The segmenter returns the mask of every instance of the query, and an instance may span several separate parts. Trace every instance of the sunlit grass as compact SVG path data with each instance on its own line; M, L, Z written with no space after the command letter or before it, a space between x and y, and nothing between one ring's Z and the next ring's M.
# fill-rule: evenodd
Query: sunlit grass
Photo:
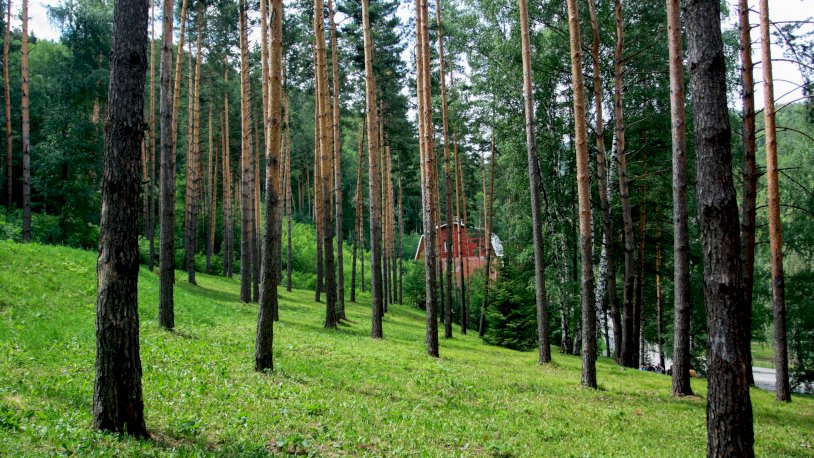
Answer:
M535 354L486 346L474 335L441 341L441 359L427 358L424 348L424 314L419 310L395 305L384 319L384 341L370 340L369 296L363 295L360 304L347 303L350 322L335 330L323 330L324 305L313 302L313 291L281 292L281 322L275 326L275 371L267 375L252 371L257 307L238 303L239 280L198 274L198 287L187 284L179 272L176 287L176 333L161 331L156 324L157 275L143 269L140 275L141 351L144 370L145 412L154 441L139 442L90 430L94 361L95 254L72 249L0 242L0 457L73 453L84 455L260 455L293 453L314 455L529 456L702 456L705 452L705 403L703 398L671 399L669 377L621 368L604 358L598 365L599 391L580 388L580 359L555 353L552 365L537 367ZM772 394L753 389L757 454L767 456L812 456L814 443L814 399L798 397L789 405L774 402ZM699 396L705 395L704 381L692 381Z

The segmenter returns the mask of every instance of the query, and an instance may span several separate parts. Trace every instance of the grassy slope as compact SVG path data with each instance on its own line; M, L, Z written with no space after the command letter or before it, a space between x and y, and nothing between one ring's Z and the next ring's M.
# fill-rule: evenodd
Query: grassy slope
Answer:
M442 360L432 360L424 354L422 312L397 306L385 317L385 341L369 339L369 302L348 306L352 323L335 332L322 329L323 305L313 303L313 292L301 291L282 295L281 322L275 329L276 371L268 376L252 372L256 306L238 304L238 281L199 274L200 287L192 287L178 277L176 300L177 333L162 332L156 326L157 278L143 269L140 278L141 343L147 422L155 441L140 442L90 431L94 354L95 254L76 250L0 242L0 401L0 456L42 455L68 452L109 455L193 455L201 452L222 455L263 455L276 452L306 452L317 455L380 455L617 456L702 456L705 449L705 402L700 398L678 400L669 398L669 377L623 369L603 358L598 365L599 391L579 388L580 359L555 354L553 365L538 368L535 355L486 346L473 335L442 342ZM814 400L797 397L791 405L776 404L770 393L753 390L758 455L811 456L814 443ZM703 396L705 383L696 380L694 387Z

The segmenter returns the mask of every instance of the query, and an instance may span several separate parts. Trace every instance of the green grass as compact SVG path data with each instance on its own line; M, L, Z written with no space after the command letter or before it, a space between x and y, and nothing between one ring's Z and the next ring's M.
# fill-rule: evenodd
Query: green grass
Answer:
M319 456L400 455L435 456L702 456L705 452L705 403L703 398L671 399L669 377L620 368L605 358L598 363L599 391L580 388L580 359L555 354L552 365L537 367L535 354L485 346L474 335L441 342L441 360L425 356L422 311L396 306L384 318L385 341L370 340L369 298L348 307L351 323L336 330L323 330L324 305L314 303L312 291L282 293L281 323L275 327L275 371L267 376L252 371L257 306L238 303L238 281L199 274L197 288L186 283L179 272L176 292L176 333L165 332L156 326L157 277L144 269L140 275L141 352L144 369L145 413L154 441L142 441L96 432L90 428L94 357L95 254L72 249L0 242L0 456L72 454L101 456L259 456L294 453ZM765 456L814 456L814 400L797 396L791 405L774 403L772 394L753 389L757 454ZM694 380L695 391L704 396L705 383Z
M751 348L754 366L770 368L774 368L774 352L772 342L757 342L753 341L751 344Z

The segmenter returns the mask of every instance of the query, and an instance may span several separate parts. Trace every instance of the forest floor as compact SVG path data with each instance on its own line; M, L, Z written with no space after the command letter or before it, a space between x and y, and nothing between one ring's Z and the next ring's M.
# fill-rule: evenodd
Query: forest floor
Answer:
M475 334L441 341L441 359L425 356L423 311L394 305L384 319L384 341L370 340L370 298L347 306L350 322L335 330L323 330L324 304L314 303L312 291L282 292L281 322L275 326L275 372L264 375L253 371L257 307L238 302L239 281L199 274L199 286L190 286L179 271L176 287L176 332L165 332L156 325L158 286L157 275L142 268L140 278L141 347L146 420L154 440L144 442L90 430L94 366L95 253L59 247L0 243L0 455L9 457L66 454L105 456L257 456L299 454L317 456L699 456L705 455L705 381L693 380L698 397L670 398L670 377L620 368L604 357L598 362L599 391L580 388L580 359L555 352L553 364L538 367L534 352L520 352L484 345ZM814 398L796 397L791 405L775 403L771 393L752 389L755 413L756 451L759 456L814 456Z

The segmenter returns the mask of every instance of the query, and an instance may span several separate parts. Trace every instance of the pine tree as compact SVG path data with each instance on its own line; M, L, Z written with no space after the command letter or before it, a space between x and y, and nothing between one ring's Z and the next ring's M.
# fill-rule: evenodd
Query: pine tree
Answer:
M685 7L688 50L688 64L693 102L697 181L698 211L704 257L704 299L707 311L707 326L708 332L707 453L708 457L729 456L754 457L753 417L743 349L741 321L742 286L737 203L732 174L731 148L731 134L727 101L725 64L721 26L720 2L716 0L688 0Z
M444 338L452 338L452 324L451 315L453 272L452 239L453 222L452 213L453 208L450 169L450 156L447 97L445 71L445 64L441 2L436 0L437 33L439 60L439 72L441 95L443 135L444 175L446 195L446 222L447 228L444 243L448 253L446 257L446 306L444 312Z
M332 103L333 115L332 131L333 135L333 163L335 195L336 221L336 245L337 249L336 262L337 304L336 311L337 319L342 320L346 319L344 296L344 272L343 249L344 245L343 236L342 178L341 171L341 139L340 135L339 72L337 35L333 4L333 0L328 0L332 67L333 105Z
M530 37L528 15L528 9L526 0L519 0L520 6L520 21L523 65L525 122L528 163L528 170L530 186L532 219L532 230L534 247L535 269L535 298L537 310L537 329L539 344L539 354L538 363L542 364L551 362L551 354L549 338L548 311L545 283L545 269L544 244L542 237L542 222L540 198L540 175L535 134L535 121L532 83Z
M677 396L687 396L693 394L690 382L690 330L691 308L689 301L690 293L689 261L687 159L686 140L684 77L683 58L681 39L681 26L678 0L667 0L668 38L670 69L672 138L674 251L673 255L674 271L673 275L674 289L674 346L672 380L672 395Z
M371 263L372 325L372 339L383 339L382 319L383 315L383 304L382 281L380 264L381 254L380 221L379 216L381 209L381 204L378 190L380 186L379 179L379 161L378 120L376 113L376 88L373 69L373 52L372 33L369 16L369 0L362 0L362 18L364 38L366 105L368 137L369 195L369 209L371 252ZM364 284L364 273L361 278Z
M166 329L174 329L174 299L173 295L175 274L174 267L174 253L175 243L174 236L176 160L175 152L176 126L175 94L180 91L173 89L172 62L173 40L173 0L164 0L162 11L162 42L160 72L160 99L161 159L159 175L160 187L160 200L159 204L160 218L159 274L160 278L158 320L160 326ZM176 75L179 74L180 59L176 67ZM179 47L184 41L181 37Z
M11 11L12 5L11 0L7 0L7 11L6 26L4 38L4 53L3 57L5 114L6 118L6 142L7 148L6 163L7 185L7 209L11 212L13 195L12 144L11 115L10 87L9 68L10 28L11 30Z
M618 164L619 189L622 206L622 210L624 234L624 283L622 341L621 345L622 363L627 367L636 367L637 357L637 344L634 315L634 292L635 282L633 253L634 249L634 243L632 213L629 196L627 173L627 153L625 139L624 108L623 99L623 65L624 31L622 17L622 0L614 0L617 38L614 56L614 109L616 148L616 160Z
M29 111L29 64L28 35L28 0L22 0L22 30L21 53L21 69L22 91L21 103L22 107L22 128L21 133L22 139L23 177L23 225L22 238L23 242L30 242L32 239L31 222L31 180L30 157L30 134Z
M247 303L252 302L253 242L253 194L252 183L253 179L252 158L252 131L251 98L247 21L248 10L245 0L240 0L240 78L241 100L241 173L240 191L241 225L241 249L240 258L241 292L240 297L242 302Z
M315 52L316 56L315 65L317 86L316 103L318 110L320 156L322 202L318 203L322 208L322 238L317 242L323 245L324 272L326 300L326 311L325 328L335 328L337 324L336 307L336 293L335 267L333 248L331 194L332 161L333 149L330 135L333 131L330 127L331 116L330 107L330 94L328 84L324 18L324 4L322 0L314 0L314 18Z
M281 217L281 202L278 192L281 186L280 179L281 126L282 84L282 0L271 0L271 34L268 105L268 127L265 145L266 169L266 179L265 200L266 218L264 226L264 250L261 275L262 286L259 304L255 367L257 371L269 370L273 368L273 333L274 311L278 309L276 261L280 256L277 240L280 236L278 221Z
M752 367L751 342L751 334L755 257L756 203L758 174L756 164L756 140L754 83L752 53L751 24L749 20L749 9L748 0L738 0L741 68L740 69L743 113L742 139L744 160L742 178L743 184L742 193L741 250L743 265L744 312L743 317L744 341L748 367ZM754 385L753 371L748 371L748 375L750 386Z
M596 310L594 284L590 189L590 178L588 160L586 117L586 107L582 67L582 51L577 0L567 0L570 38L574 116L575 126L577 181L578 179L579 221L582 276L581 298L582 308L582 385L592 388L597 388L596 373Z
M766 159L766 170L768 185L769 234L771 257L772 297L774 325L774 342L776 377L776 397L778 401L791 402L789 379L786 316L784 269L783 268L783 243L780 210L780 198L778 172L776 127L770 35L768 1L760 0L760 22L763 76Z
M148 4L142 1L118 0L115 4L112 47L110 55L110 81L108 93L109 104L105 130L104 153L104 168L101 187L102 207L100 230L100 251L97 264L98 280L98 293L96 309L96 362L93 404L93 427L101 430L127 434L140 438L150 437L145 426L141 379L142 369L139 352L138 282L139 270L138 241L138 213L141 188L140 159L144 136L144 94L147 69L147 32ZM24 22L28 10L24 7Z

